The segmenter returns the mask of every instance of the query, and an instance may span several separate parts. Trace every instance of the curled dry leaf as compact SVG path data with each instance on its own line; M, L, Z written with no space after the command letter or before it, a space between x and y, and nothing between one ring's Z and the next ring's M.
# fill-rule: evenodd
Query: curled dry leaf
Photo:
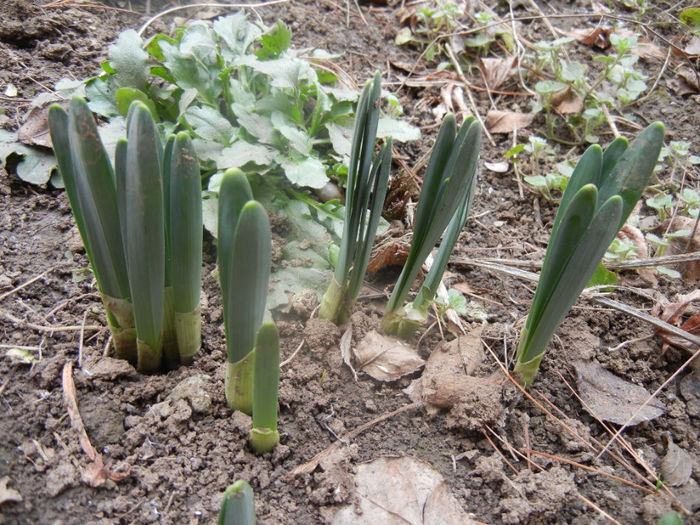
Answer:
M52 148L52 143L49 135L48 124L48 113L49 107L56 101L51 101L40 106L33 107L30 111L21 127L19 128L17 137L19 141L25 144L35 146L39 146L47 148ZM68 110L68 101L59 102L64 109Z
M531 124L534 119L535 115L508 111L492 110L487 113L486 120L486 126L491 133L510 133L516 130L526 128Z
M382 458L358 466L355 479L357 502L354 506L350 505L342 507L336 514L331 523L335 525L404 525L409 523L415 525L470 525L474 523L451 494L448 486L441 474L430 465L420 460L410 457Z
M676 326L694 335L700 335L700 314L695 314L683 321L682 316L691 303L696 301L700 301L700 290L694 290L693 292L683 295L678 295L675 302L660 302L655 305L652 311L654 315L667 322ZM699 348L695 345L688 341L657 328L657 333L663 338L665 342L672 345L686 350L692 353Z
M640 229L626 223L621 229L617 236L619 238L623 240L630 240L634 245L636 249L636 255L641 258L646 258L649 252L647 243L644 236ZM638 269L637 272L642 279L649 284L651 288L656 289L658 285L658 280L657 280L653 270L645 269Z
M555 111L563 115L578 114L582 112L584 107L583 100L573 89L570 85L552 96L550 101Z
M683 485L689 480L692 473L693 461L688 453L673 442L669 436L668 450L661 463L660 468L661 480L666 483L675 487Z
M10 480L9 476L5 476L0 479L0 505L1 505L7 502L22 502L22 496L18 491L7 486Z
M577 374L577 382L579 393L584 404L584 409L599 419L621 425L625 424L632 426L657 418L665 412L665 406L657 399L651 399L650 393L644 388L621 379L597 364L580 361L574 364Z
M607 49L610 45L608 37L612 29L608 28L597 27L592 29L588 28L575 29L565 32L564 34L573 38L587 46L597 47L602 50Z
M699 74L688 67L683 66L676 71L676 77L675 77L669 81L669 84L677 96L682 96L694 94L700 92L700 85Z
M92 462L85 470L82 475L82 481L93 487L98 487L103 485L108 479L114 481L120 481L128 476L130 472L113 472L108 466L104 465L102 455L93 447L88 436L81 416L78 407L75 385L72 376L72 363L67 361L63 368L62 375L63 397L67 412L71 421L71 425L78 434L81 447L85 453Z
M515 65L517 60L517 55L505 58L487 58L479 59L479 67L484 75L485 80L488 88L492 90L496 90L501 86L516 73Z
M497 173L506 173L509 169L509 163L505 161L501 162L497 162L493 163L489 162L484 162L484 166L490 171Z
M417 354L412 346L398 339L381 334L376 331L369 331L353 351L359 369L376 379L382 381L394 381L421 368L425 362Z
M684 52L691 57L696 57L700 55L700 37L694 35L690 41L688 45L684 48Z
M342 358L344 363L349 367L353 374L356 383L358 379L357 373L352 364L352 353L351 349L352 341L352 323L348 323L347 328L340 338L339 346L341 353Z

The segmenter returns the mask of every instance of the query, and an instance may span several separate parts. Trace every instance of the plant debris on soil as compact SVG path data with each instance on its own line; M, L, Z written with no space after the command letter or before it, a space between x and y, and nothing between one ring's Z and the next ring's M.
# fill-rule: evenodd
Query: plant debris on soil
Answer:
M250 482L260 524L355 523L653 523L673 509L688 523L700 523L700 370L697 343L660 330L643 320L581 297L552 341L532 389L523 391L506 375L535 285L498 265L538 270L557 207L539 191L523 184L520 175L538 175L538 163L502 164L508 151L546 127L541 114L532 117L513 57L499 64L484 56L480 67L456 71L448 55L464 51L452 45L430 63L421 44L395 45L402 27L420 28L416 11L399 12L417 2L348 2L312 0L280 3L250 10L268 25L281 18L291 29L294 47L319 47L341 56L335 62L360 86L378 69L403 108L402 118L424 131L421 141L400 145L387 211L403 222L416 195L426 155L445 111L483 116L491 133L485 136L472 212L454 253L446 281L467 298L465 311L454 321L426 326L391 362L399 371L389 373L371 337L363 359L356 357L364 338L378 329L386 299L383 287L397 276L396 267L375 261L371 286L358 303L349 331L316 317L317 296L301 293L274 314L281 335L280 444L269 454L257 456L247 446L251 418L227 409L223 392L225 352L221 302L212 237L205 237L201 348L192 366L152 375L140 375L126 362L114 359L99 298L65 193L51 185L35 186L17 176L16 162L0 163L0 523L215 523L225 488L239 478ZM618 133L631 138L645 125L659 119L667 125L667 140L688 141L696 155L700 116L697 51L681 35L676 6L665 2L612 2L611 9L578 0L571 2L513 2L512 11L502 3L468 2L503 19L522 17L517 29L524 43L589 29L577 52L608 38L604 32L589 38L597 25L625 27L662 53L648 52L637 64L654 90L599 135L605 145ZM121 30L134 29L177 2L6 0L0 4L0 119L6 131L17 131L30 113L32 100L66 77L81 80L96 74ZM615 300L697 334L697 263L691 256L676 279L654 270L619 270L619 286L606 290ZM167 33L191 19L211 20L232 10L200 6L156 18L144 34ZM406 224L393 224L380 259L401 266ZM682 169L685 186L698 190L697 166ZM563 159L584 151L560 144L556 154ZM680 251L697 253L697 239L683 239ZM607 18L581 16L594 8L605 11ZM495 33L492 46L509 45ZM272 218L273 228L284 228L284 219ZM647 12L625 8L644 3ZM674 177L665 166L658 178ZM559 115L577 111L568 104Z

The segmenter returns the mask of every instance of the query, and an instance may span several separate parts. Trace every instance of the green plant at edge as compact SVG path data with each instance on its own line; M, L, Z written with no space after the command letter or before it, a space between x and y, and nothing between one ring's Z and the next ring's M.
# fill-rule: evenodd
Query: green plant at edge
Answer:
M473 117L466 119L458 134L455 115L447 115L443 121L427 167L417 208L412 242L406 262L387 304L381 326L385 333L407 338L413 334L427 316L427 308L434 297L457 238L466 219L473 189L481 139L481 128ZM413 304L404 306L405 301L422 265L449 224L448 233L442 243L435 262Z
M684 523L680 515L676 511L672 511L665 514L661 517L657 523L657 525L683 525Z
M255 506L252 487L244 480L239 480L228 486L225 491L218 517L217 525L255 525L256 521L255 512Z
M516 357L515 374L525 387L532 383L549 341L594 272L606 250L640 198L651 176L663 142L664 126L659 122L649 125L629 146L625 138L616 139L604 152L598 145L589 147L579 161L564 193L553 226L537 288L525 325L521 333Z
M321 302L319 316L340 325L348 321L361 287L384 204L391 161L391 140L389 139L377 156L373 160L379 114L377 102L381 88L380 76L378 72L372 81L366 84L356 111L356 120L349 165L344 222L339 254L334 274Z
M233 168L225 172L221 182L218 218L219 228L218 253L219 275L222 291L227 354L225 385L226 400L230 408L251 414L253 410L253 385L256 337L263 322L271 267L271 235L268 217L262 205L253 199L251 188L245 175L240 170Z

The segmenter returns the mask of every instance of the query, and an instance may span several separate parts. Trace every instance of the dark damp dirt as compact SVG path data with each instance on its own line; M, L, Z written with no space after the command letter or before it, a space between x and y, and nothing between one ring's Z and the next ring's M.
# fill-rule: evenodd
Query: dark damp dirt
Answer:
M451 411L430 412L414 407L376 424L351 440L339 468L320 468L292 478L289 473L362 424L411 403L403 392L412 377L382 384L361 373L357 382L341 358L339 328L309 316L314 307L300 306L278 317L283 361L302 348L281 371L280 412L281 443L273 453L258 457L246 445L250 419L226 409L223 395L224 347L221 304L214 269L214 246L205 245L203 345L192 366L153 376L138 375L128 364L112 359L99 301L64 193L28 185L0 168L0 523L214 523L224 488L236 479L247 479L254 488L259 523L307 524L331 522L338 504L353 502L352 474L358 464L383 456L415 456L441 471L462 508L481 523L604 523L602 512L624 524L655 523L663 512L685 505L684 523L700 523L698 427L700 394L697 380L687 368L659 394L666 415L624 431L638 461L616 444L613 449L638 476L607 455L600 458L567 429L586 439L606 443L610 435L583 407L566 383L576 388L574 360L595 361L613 373L652 392L684 364L690 355L684 350L664 348L650 325L581 299L552 343L532 392L536 404L503 380L491 400L494 417L487 418L464 402ZM449 275L487 315L481 338L494 353L485 355L483 375L502 374L493 357L511 356L535 286L530 282L464 262L465 258L541 260L555 208L527 189L521 198L513 175L490 172L482 163L498 161L511 146L511 135L496 135L494 146L485 140L472 216L462 237ZM67 0L46 8L40 0L6 0L0 4L0 92L10 83L18 89L17 97L0 95L8 129L20 125L32 99L63 77L83 78L96 73L120 30L139 27L148 17L140 2L113 2L95 7ZM317 46L343 55L338 62L359 83L377 69L385 70L394 89L407 73L394 64L417 64L416 77L434 71L434 65L421 63L418 49L393 45L399 26L394 7L360 2L366 25L351 2L315 1L286 3L256 10L269 23L280 17L292 28L294 47ZM633 110L639 122L666 121L671 139L690 141L697 155L698 94L675 94L675 60L660 79L658 92ZM112 471L129 475L93 489L86 481L87 460L63 401L62 368L72 361L79 409L91 441ZM437 126L431 110L441 101L438 81L427 87L404 87L399 94L407 119L424 129L425 141L400 149L410 167L426 152ZM659 275L656 289L651 288L630 271L621 278L646 293L615 292L617 300L648 311L656 298L694 291L697 282L671 281ZM672 442L686 452L692 465L691 478L672 488L675 501L656 482ZM354 317L355 338L378 325L383 304L362 301ZM653 8L644 18L669 39L675 30L661 10L670 6ZM418 346L424 359L439 344L441 335L434 327ZM583 464L579 466L532 454L533 467L515 453L527 448ZM527 39L550 37L541 20L523 26ZM559 13L585 12L587 2L553 2ZM651 80L659 74L663 60L645 59L641 65ZM36 362L26 365L9 356L10 349L25 349ZM150 27L153 32L169 31L174 18L163 17ZM498 99L503 109L526 108L521 99ZM579 20L551 19L557 28L580 27ZM485 93L474 92L480 113L490 108ZM646 491L606 476L601 471L643 485ZM171 6L170 2L152 1L152 13ZM515 14L533 14L521 2ZM697 172L688 172L688 183L697 185ZM213 11L203 9L190 16L209 16ZM478 85L477 70L465 73Z

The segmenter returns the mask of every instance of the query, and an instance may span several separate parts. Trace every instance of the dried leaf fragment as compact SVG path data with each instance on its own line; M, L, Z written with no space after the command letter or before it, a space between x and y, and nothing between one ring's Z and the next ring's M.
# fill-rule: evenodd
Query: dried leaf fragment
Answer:
M498 89L501 85L515 74L514 66L517 60L517 55L505 58L484 58L479 60L479 67L483 73L488 88L492 90Z
M360 369L375 379L382 381L394 381L421 368L425 363L417 354L412 346L398 339L381 334L376 331L369 331L353 351L355 358Z
M331 523L335 525L367 525L371 524L398 525L412 524L417 525L470 525L474 523L451 494L448 487L441 474L430 465L420 460L411 457L389 458L384 457L358 466L355 481L358 502L356 506L345 506L338 511Z
M692 473L693 463L692 459L689 454L673 442L669 440L667 452L662 461L660 467L661 480L666 483L675 487L683 485L689 480Z
M492 110L487 113L486 120L486 126L491 133L510 133L518 129L526 128L531 124L534 119L535 115L527 113L521 113L509 111Z
M582 112L584 107L583 100L573 89L571 86L567 86L566 88L552 95L550 102L555 110L559 113L563 115L578 114Z
M621 379L599 365L595 363L579 361L574 364L577 374L577 383L580 395L584 403L584 408L595 417L615 424L633 426L657 418L665 412L665 406L657 399L650 399L650 393L644 388Z
M9 502L21 502L22 498L21 494L17 490L7 487L10 480L9 476L5 476L0 479L0 505Z

